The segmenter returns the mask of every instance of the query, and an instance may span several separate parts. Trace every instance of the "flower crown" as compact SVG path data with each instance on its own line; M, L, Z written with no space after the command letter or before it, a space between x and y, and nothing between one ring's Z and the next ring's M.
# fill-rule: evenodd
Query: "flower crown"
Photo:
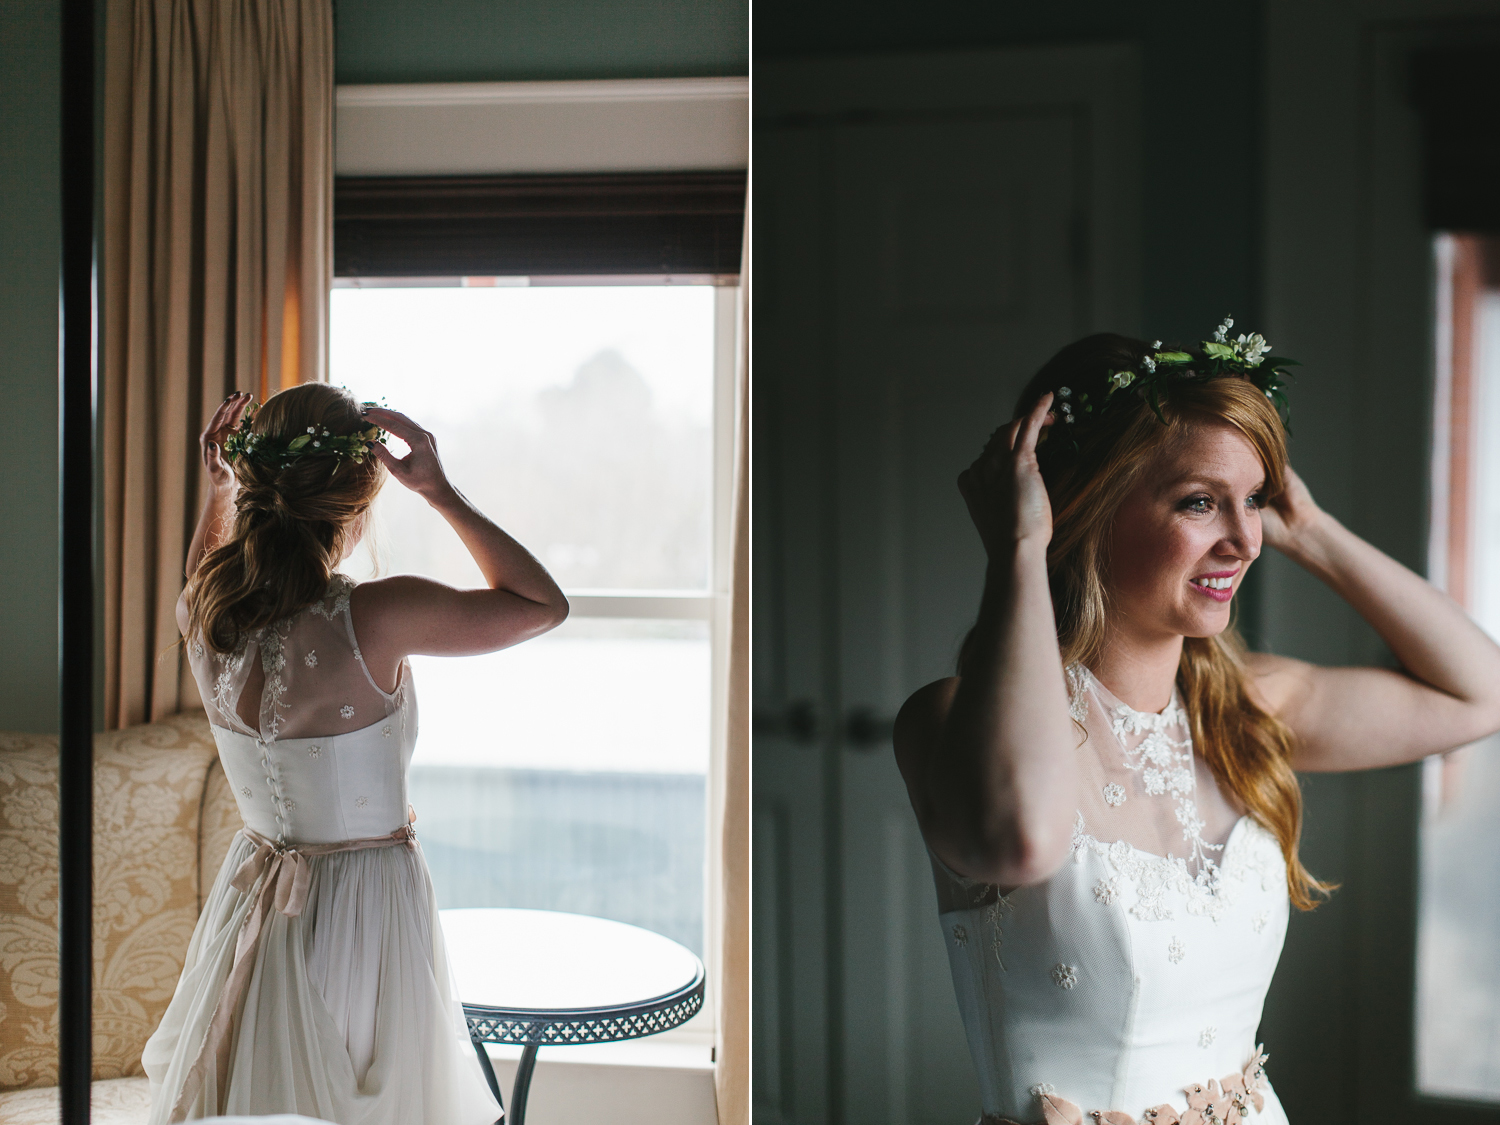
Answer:
M1199 381L1228 376L1243 378L1258 388L1275 407L1284 427L1290 432L1288 401L1284 393L1287 379L1293 378L1284 368L1300 365L1294 359L1270 355L1271 345L1259 334L1241 335L1232 341L1228 334L1235 321L1227 316L1215 331L1212 340L1202 341L1201 358L1181 350L1162 350L1162 340L1152 342L1152 352L1141 358L1135 369L1110 370L1103 395L1093 402L1087 392L1075 392L1065 385L1057 388L1055 408L1075 451L1078 447L1076 429L1100 422L1133 406L1133 400L1144 400L1160 422L1166 423L1161 407L1161 396L1168 383L1176 381Z
M258 408L252 406L246 413L239 426L228 434L223 443L223 457L231 463L243 457L247 461L284 468L305 457L324 456L361 463L376 444L386 444L387 433L375 424L348 434L333 434L327 427L308 426L306 432L284 442L249 430ZM378 403L369 402L360 404L364 408L375 407Z

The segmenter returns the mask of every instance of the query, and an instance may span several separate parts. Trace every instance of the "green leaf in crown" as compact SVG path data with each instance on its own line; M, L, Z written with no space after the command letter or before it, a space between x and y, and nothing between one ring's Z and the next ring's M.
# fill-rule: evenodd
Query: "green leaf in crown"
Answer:
M1064 425L1044 430L1038 441L1046 441L1059 427L1074 452L1079 451L1079 432L1087 432L1087 426L1128 408L1132 401L1144 401L1158 419L1165 423L1162 402L1170 382L1230 376L1243 378L1262 391L1277 411L1289 434L1289 404L1283 389L1291 375L1284 368L1299 366L1296 360L1270 354L1270 344L1258 332L1230 338L1233 318L1227 316L1215 331L1211 340L1201 341L1202 357L1180 350L1163 350L1162 340L1153 341L1150 352L1139 360L1136 367L1106 372L1106 390L1097 411L1084 392L1075 396L1070 387L1060 387L1055 395L1058 418Z
M228 434L223 444L223 455L230 463L242 457L250 461L285 468L303 457L322 456L362 463L373 446L387 444L387 433L373 424L349 434L335 434L325 427L308 426L305 432L283 443L249 431L254 416L253 408L246 413L239 428ZM335 463L334 474L339 466Z

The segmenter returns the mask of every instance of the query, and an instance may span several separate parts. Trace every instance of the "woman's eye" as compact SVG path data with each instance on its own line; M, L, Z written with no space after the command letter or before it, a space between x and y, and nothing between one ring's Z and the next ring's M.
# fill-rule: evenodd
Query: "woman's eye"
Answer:
M1213 501L1210 496L1191 496L1182 502L1182 507L1186 510L1199 513L1204 513L1211 510Z
M1266 507L1266 496L1264 492L1257 492L1250 495L1247 500L1247 506L1252 509L1258 510Z

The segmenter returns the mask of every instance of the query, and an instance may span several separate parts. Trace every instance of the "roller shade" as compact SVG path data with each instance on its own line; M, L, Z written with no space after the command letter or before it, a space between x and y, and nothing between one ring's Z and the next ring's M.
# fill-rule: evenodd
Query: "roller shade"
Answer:
M747 177L743 171L715 172L434 177L339 177L334 184L334 272L337 277L503 276L658 274L733 274L739 272Z

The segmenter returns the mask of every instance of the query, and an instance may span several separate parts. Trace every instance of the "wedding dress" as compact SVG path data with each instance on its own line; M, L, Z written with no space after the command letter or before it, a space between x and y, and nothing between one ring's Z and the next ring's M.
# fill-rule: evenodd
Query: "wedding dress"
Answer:
M301 1114L343 1125L492 1125L501 1114L474 1055L450 974L428 869L409 823L406 776L418 728L410 668L403 662L394 693L382 691L364 664L350 614L351 580L336 575L324 599L244 639L236 653L216 655L193 636L186 639L188 655L245 828L237 834L200 915L174 997L142 1057L152 1089L151 1125L223 1114ZM238 704L247 684L260 695L257 725L242 719Z
M1286 1116L1262 1069L1265 1059L1255 1039L1265 997L1284 939L1289 905L1284 863L1277 840L1253 819L1237 815L1193 747L1185 713L1177 698L1160 714L1137 712L1116 699L1085 668L1068 668L1072 716L1082 727L1077 753L1081 783L1070 857L1050 880L1000 894L997 888L958 876L933 856L942 928L962 1019L978 1075L985 1122L1223 1125L1286 1125Z

